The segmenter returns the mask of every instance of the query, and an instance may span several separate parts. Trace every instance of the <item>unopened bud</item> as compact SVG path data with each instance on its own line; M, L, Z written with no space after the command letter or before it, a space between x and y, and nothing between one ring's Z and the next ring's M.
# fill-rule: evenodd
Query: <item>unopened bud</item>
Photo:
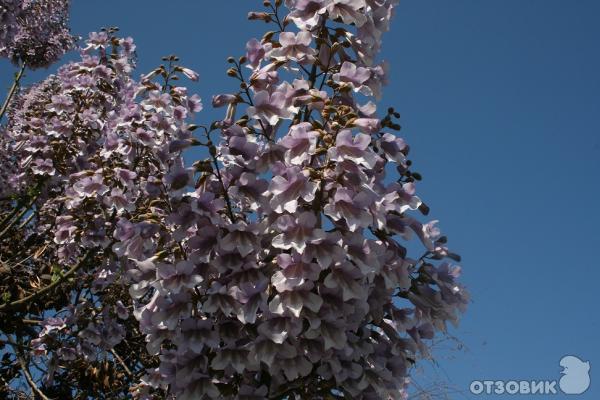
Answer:
M272 38L276 32L274 31L270 31L266 33L265 33L262 38L262 43L269 42Z
M262 20L267 23L271 22L271 18L270 14L263 12L249 12L248 15L248 19L251 20Z
M235 62L235 58L230 56L230 57L227 58L227 62L229 63L233 63Z
M231 77L237 77L237 72L235 68L229 68L227 71L227 75Z
M345 83L340 85L338 90L343 93L344 92L350 92L352 89L352 85L347 83Z
M319 179L322 177L322 173L321 172L311 168L309 168L309 175L311 179Z
M265 0L264 2L263 0L263 6L265 7L269 7L271 6L271 2L269 0Z
M198 172L207 172L209 173L213 171L213 169L210 160L202 160L195 162L193 165Z

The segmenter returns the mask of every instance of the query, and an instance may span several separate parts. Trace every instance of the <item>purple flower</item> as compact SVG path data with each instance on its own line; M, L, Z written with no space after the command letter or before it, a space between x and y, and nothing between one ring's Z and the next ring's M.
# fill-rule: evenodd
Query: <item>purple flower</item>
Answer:
M365 82L369 79L371 75L371 71L367 68L363 67L357 67L357 65L353 63L345 60L340 69L340 73L333 74L333 80L338 82L347 83L351 84L355 91L359 91Z
M289 167L280 175L274 176L269 187L269 191L273 194L270 203L271 208L278 213L283 213L285 211L292 213L296 212L298 205L298 200L301 199L308 202L314 200L317 184L309 180L309 173L297 167Z
M302 325L300 320L296 318L274 316L274 317L263 322L258 327L258 331L261 335L275 343L281 344L289 337L296 337L302 331Z
M196 94L195 94L186 99L186 104L185 104L188 110L193 114L202 111L203 107L203 105L200 97Z
M365 191L357 193L345 188L338 188L332 200L324 208L324 213L329 216L335 221L344 220L350 231L355 231L361 228L365 228L369 226L373 223L373 217L367 210L369 205L373 203L373 195Z
M315 50L310 47L312 40L312 36L310 32L302 31L296 34L289 32L282 32L279 36L279 40L281 47L273 49L270 54L270 56L276 59L280 59L285 61L290 60L300 63L307 63L314 59Z
M314 242L325 238L325 233L320 229L315 229L317 220L313 212L303 212L296 219L289 215L283 215L278 218L276 224L281 233L273 238L272 244L274 247L286 250L293 248L301 254L309 242Z
M183 160L180 160L174 165L164 179L164 183L170 187L173 191L178 191L183 189L191 183L193 176L194 172L192 168L185 168L183 165Z
M39 335L41 337L42 337L56 331L61 331L67 327L63 318L55 317L49 317L44 320L43 324L43 328Z
M59 115L70 112L74 109L74 105L73 101L70 96L62 95L52 95L52 103L47 107L48 111L54 112Z
M42 175L53 176L56 171L54 167L53 161L50 159L41 160L43 159L35 159L32 164L32 172L37 175Z
M107 47L109 43L109 37L106 31L99 32L93 32L89 33L89 37L85 51L101 49Z
M299 318L302 310L305 307L315 313L319 311L324 300L318 295L308 290L295 290L293 291L285 291L276 295L269 304L269 310L276 315L284 315L288 312L297 318ZM306 289L310 289L308 286Z
M137 173L133 171L123 168L114 168L115 176L122 184L126 186L130 186L137 177Z
M169 112L171 108L171 96L167 93L162 93L159 91L155 90L148 93L148 98L142 102L143 109L147 111L153 110L157 112L166 111L164 112Z
M215 280L207 292L207 299L202 306L202 310L206 313L215 313L218 309L226 316L234 314L236 310L237 306L235 299L228 294L227 287L222 285Z
M357 164L369 168L373 168L376 162L376 155L369 147L371 140L371 136L360 133L354 136L352 135L352 131L346 129L341 131L337 134L335 147L330 148L328 152L330 159L340 162L347 159L353 161Z
M265 48L257 39L253 38L247 42L246 47L246 56L250 65L248 66L254 69L258 68L261 62L265 56Z
M406 157L402 151L406 149L406 144L403 139L397 137L389 133L385 133L381 138L379 142L379 146L384 152L384 153L389 159L394 161L401 165L405 165Z
M341 236L340 232L329 232L331 233L326 233L324 237L316 239L308 243L302 255L303 262L307 263L316 260L321 269L325 269L333 263L340 262L345 259L345 253L340 245L341 241Z
M213 96L212 101L212 106L216 108L222 107L225 105L227 105L235 103L238 101L238 97L236 95L230 94L221 94Z
M374 118L359 118L353 121L353 125L359 129L362 132L369 135L373 134L378 133L381 128L381 120Z
M345 302L351 299L363 299L367 294L363 286L360 281L363 275L362 275L361 271L348 262L344 262L335 266L327 276L324 281L324 287L341 289L343 302Z
M128 195L124 193L122 189L118 188L113 188L111 191L110 196L105 197L103 201L108 207L116 209L119 214L125 210L131 211L136 207L131 201Z
M200 354L205 347L212 348L216 348L219 343L218 333L215 329L214 325L210 319L188 318L183 320L177 334L174 339L175 344L177 344L180 350L189 349L195 353Z
M122 302L121 300L118 300L115 305L114 308L115 308L115 312L117 315L119 319L126 320L129 318L129 312L127 308Z
M56 219L56 228L55 233L54 242L58 244L64 244L70 242L74 238L77 228L74 224L74 217L66 215L68 216L58 216Z
M238 251L243 258L255 250L257 241L257 227L255 224L245 225L238 223L228 226L229 233L227 233L219 243L221 248L227 252L230 252L234 250Z
M92 197L98 195L102 195L106 193L109 189L104 183L102 176L97 173L95 174L84 178L78 181L73 185L73 189L82 197Z
M339 18L345 24L352 24L358 27L362 26L367 20L366 16L361 12L359 10L366 7L365 0L331 0L326 8L329 14L330 18L334 20Z
M306 122L291 126L289 133L280 140L279 144L280 144L287 149L286 156L286 162L295 165L301 165L310 160L311 156L315 153L317 140L319 135L317 131L312 130L312 124Z
M274 273L271 280L277 291L282 292L304 288L311 286L313 281L317 280L321 271L319 266L310 262L305 262L299 254L295 253L293 255L285 254L281 254L277 256L277 263L281 269Z
M255 93L253 101L255 105L248 107L247 111L248 117L261 121L263 123L275 126L280 119L284 119L291 118L291 113L285 106L286 99L284 94L278 91L274 92L270 95L268 91L262 90Z
M194 264L189 261L181 261L176 264L159 264L157 268L157 279L159 279L161 283L161 289L165 291L171 292L176 294L185 289L191 289L203 282L204 278L196 272L196 268Z
M180 67L176 67L176 70L180 71L182 74L192 81L198 81L199 77L198 73L188 68L182 67L178 66Z
M296 25L299 29L306 30L311 30L318 25L322 14L323 14L327 11L324 5L330 0L286 0L286 5L291 9L291 13L288 16Z

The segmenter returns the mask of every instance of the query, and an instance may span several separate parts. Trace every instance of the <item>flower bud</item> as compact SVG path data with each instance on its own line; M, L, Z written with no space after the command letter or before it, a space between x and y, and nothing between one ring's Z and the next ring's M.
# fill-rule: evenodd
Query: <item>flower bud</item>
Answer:
M249 12L248 15L248 19L251 20L262 20L267 23L271 22L271 18L270 14L263 12Z
M176 69L175 70L180 72L189 79L193 81L198 81L199 77L198 73L188 68L178 66L174 68Z
M272 38L276 32L274 31L268 31L270 32L266 32L263 36L261 42L264 43L271 41Z
M237 101L237 96L232 94L219 94L212 97L212 103L213 107L218 108L228 104L231 104Z

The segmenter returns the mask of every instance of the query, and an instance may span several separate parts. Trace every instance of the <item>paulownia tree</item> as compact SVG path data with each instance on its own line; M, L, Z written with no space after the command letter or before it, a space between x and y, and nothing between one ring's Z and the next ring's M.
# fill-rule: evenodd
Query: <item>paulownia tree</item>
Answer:
M203 109L199 97L178 84L181 79L198 80L197 73L180 65L177 56L164 57L164 64L137 80L133 78L137 50L131 38L120 38L114 28L91 33L80 49L81 60L63 65L56 74L28 87L18 86L24 70L48 66L76 43L68 31L68 2L55 0L0 1L0 54L20 67L2 110L0 169L0 356L1 395L12 400L32 396L43 399L95 398L184 399L406 399L410 369L419 358L429 356L430 339L456 321L469 298L457 280L460 270L435 222L420 222L418 214L428 215L428 208L414 193L420 175L413 171L408 145L397 135L399 114L391 108L380 114L371 99L379 99L388 68L376 58L395 6L396 0L265 0L263 10L248 15L274 27L261 38L248 41L246 55L230 59L227 74L236 81L233 92L213 96L213 107L226 107L224 119L205 125L194 125L194 115ZM425 247L415 258L407 255L406 242L415 234ZM186 151L199 159L191 164L182 159Z

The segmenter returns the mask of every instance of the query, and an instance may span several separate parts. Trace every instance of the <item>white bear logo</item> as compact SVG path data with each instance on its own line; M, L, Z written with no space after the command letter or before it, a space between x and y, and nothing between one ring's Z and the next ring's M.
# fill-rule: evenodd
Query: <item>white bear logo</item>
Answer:
M577 357L569 355L562 358L559 365L564 368L561 372L564 376L562 376L559 382L560 389L566 394L582 394L590 387L590 379L589 375L590 365L589 361L584 362Z

